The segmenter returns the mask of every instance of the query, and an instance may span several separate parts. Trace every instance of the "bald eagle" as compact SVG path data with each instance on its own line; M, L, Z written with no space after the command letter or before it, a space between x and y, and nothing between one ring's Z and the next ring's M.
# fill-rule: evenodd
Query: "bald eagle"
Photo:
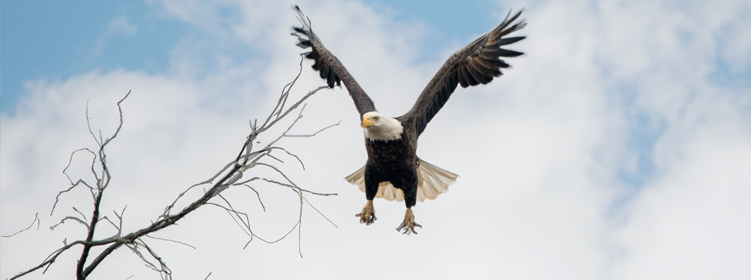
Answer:
M404 115L394 118L379 114L373 102L337 58L327 50L312 30L310 21L302 12L299 7L295 5L302 27L294 27L292 35L298 38L297 46L311 50L303 54L306 58L314 60L313 69L317 71L330 87L345 85L360 115L368 158L365 166L346 178L349 182L358 185L365 192L367 201L361 212L355 216L368 226L376 220L373 199L377 197L405 202L407 208L403 222L395 229L406 234L415 233L415 227L422 227L414 221L414 215L411 209L418 200L432 199L447 191L449 185L457 178L456 174L447 171L421 160L416 154L418 138L425 129L428 123L445 104L458 85L465 87L490 83L494 78L502 75L500 69L510 66L499 57L516 57L524 53L505 49L500 47L522 40L524 36L506 37L511 33L521 29L527 25L523 20L513 23L520 16L521 10L509 19L510 13L502 23L452 55L444 64L421 93L413 107Z

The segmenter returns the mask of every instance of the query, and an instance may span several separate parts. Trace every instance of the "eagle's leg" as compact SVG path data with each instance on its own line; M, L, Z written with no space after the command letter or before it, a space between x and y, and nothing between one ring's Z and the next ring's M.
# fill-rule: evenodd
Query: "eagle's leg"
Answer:
M395 229L398 231L402 231L400 230L404 229L403 234L409 234L413 233L417 234L417 233L414 228L418 227L422 228L421 225L414 222L414 215L411 209L412 208L407 208L405 215L404 221Z
M364 177L366 188L366 196L367 202L360 213L355 216L360 218L360 223L365 223L366 225L370 225L376 221L375 213L373 205L373 200L377 193L379 184L378 177L373 173L369 163L367 163L364 172Z
M403 183L398 185L403 186L411 186L413 187L401 188L404 192L405 200L406 211L404 221L395 229L400 232L403 228L403 234L409 234L413 233L417 234L415 227L423 228L421 225L414 222L414 215L411 209L416 203L417 193L417 173L412 173L415 175L405 178Z
M367 225L374 223L377 218L376 218L372 200L367 200L367 202L360 214L356 214L356 217L360 217L360 223L364 223Z

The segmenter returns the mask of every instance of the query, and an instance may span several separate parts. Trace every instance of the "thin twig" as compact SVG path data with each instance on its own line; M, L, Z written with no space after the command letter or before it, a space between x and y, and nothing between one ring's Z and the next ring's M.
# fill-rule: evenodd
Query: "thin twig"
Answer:
M113 222L106 216L104 216L100 218L100 222L101 220L105 220L109 222L112 226L118 230L118 233L114 236L118 236L119 237L121 233L121 228Z
M319 130L311 134L301 135L290 135L286 134L285 137L313 137L317 135L317 134L335 126L336 126L340 125L341 121L341 120L335 124L330 125Z
M311 207L312 208L323 217L328 221L334 226L338 228L338 226L321 212L309 201L308 202L307 198L303 197L304 201L308 203Z
M98 146L101 146L101 144L91 129L89 113L88 107L89 103L89 100L87 100L86 109L86 114L87 126L91 136L93 137Z
M73 220L78 222L83 225L87 228L87 230L89 229L89 225L87 223L80 219L76 217L69 216L65 216L61 221L54 225L50 227L50 230L54 230L58 226L62 224L67 220Z
M179 241L170 239L155 237L148 235L143 235L146 237L158 240L171 242L187 246L193 249L197 249L196 247L184 242Z
M159 255L144 242L139 238L138 241L149 253L152 257L158 261L161 267L160 269L154 269L161 274L163 274L163 279L168 280L168 279L172 279L171 274L171 270L162 259Z
M250 224L249 217L246 213L239 211L235 210L229 201L224 196L220 195L219 196L226 204L227 202L227 207L221 206L215 203L215 205L220 207L226 210L231 216L238 226L240 226L245 231L247 228L246 234L253 235ZM238 223L237 220L238 218L242 224ZM232 216L233 213L235 216ZM235 219L236 215L237 219Z
M321 193L315 192L300 188L290 181L289 180L290 184L283 183L278 181L266 179L267 178L261 178L261 180L263 180L267 182L276 184L294 189L297 189L303 192L311 193L312 194L322 196L326 196L339 195L336 193ZM262 165L268 166L275 169L276 168L270 165L264 164Z
M260 198L260 194L254 188L249 185L245 184L242 185L244 185L253 191L256 195L260 204L261 205L264 212L266 212L266 209L264 204L263 203L262 199ZM257 176L256 178L258 178Z
M252 237L257 237L252 231L248 217L246 213L235 210L213 202L210 202L205 205L216 206L226 211L237 225L248 235ZM244 216L245 220L242 220Z
M59 192L56 197L55 202L50 213L50 217L53 214L57 204L59 201L59 197L63 194L68 192L75 188L76 186L81 185L85 185L85 186L90 188L91 189L92 187L88 185L89 184L84 181L79 179L80 180L73 184L67 189Z
M281 150L288 154L290 156L294 157L300 163L303 170L305 170L305 166L301 159L296 155L281 147L271 147L268 149L272 150L276 149Z
M88 222L88 221L83 213L79 211L76 207L72 207L72 209L80 215L81 215L82 219L87 222Z
M38 211L35 215L35 217L31 224L26 228L19 231L10 235L1 235L1 237L7 238L12 237L20 233L28 230L33 227L34 224L37 223L37 231L39 227L40 220L38 217Z

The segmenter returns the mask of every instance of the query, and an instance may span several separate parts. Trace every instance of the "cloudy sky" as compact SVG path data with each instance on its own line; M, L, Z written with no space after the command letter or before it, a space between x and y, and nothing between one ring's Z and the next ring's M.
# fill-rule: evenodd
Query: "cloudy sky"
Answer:
M489 85L457 90L421 137L418 156L461 176L446 195L415 206L416 221L424 226L419 235L403 236L394 230L404 216L404 204L376 200L377 223L366 227L355 217L365 203L364 195L341 179L363 165L366 158L357 113L344 89L323 90L311 98L293 134L308 134L341 120L341 124L311 138L285 138L279 143L304 161L304 172L295 159L282 154L277 165L302 188L339 195L332 197L305 196L336 228L305 202L302 231L274 245L255 240L243 250L248 238L221 208L205 206L176 225L153 235L192 244L193 248L172 242L146 239L172 269L175 279L232 279L252 277L275 279L491 278L532 279L751 279L751 96L751 4L742 0L702 1L488 1L339 1L111 1L3 2L0 165L0 234L8 235L28 226L39 212L40 226L11 238L0 238L0 278L5 279L40 263L54 248L85 237L85 227L69 222L50 232L49 228L65 217L91 213L91 196L83 188L64 194L51 216L56 194L70 185L62 171L76 149L96 146L86 127L86 105L95 134L111 135L117 126L117 100L132 92L123 105L125 126L106 152L114 179L103 200L102 212L112 218L126 207L123 226L126 233L145 227L188 186L208 179L235 156L249 131L248 120L266 118L284 85L297 75L300 50L288 32L297 21L291 6L298 3L312 20L314 30L375 101L382 114L397 116L408 110L426 83L449 55L498 24L509 11L523 9L528 26L518 33L529 37L511 47L527 54L507 61L514 66ZM266 239L277 239L295 225L299 202L294 192L274 185L260 183L253 185L265 203L265 213L252 190L232 187L223 194L239 209L249 214L255 233ZM160 279L131 252L120 248L91 275L95 279ZM62 255L45 275L35 271L28 279L72 278L80 247ZM299 97L323 83L306 61L292 97ZM92 157L79 153L71 160L70 179L93 180L87 172ZM117 231L104 225L96 238L107 238ZM268 170L252 169L253 176L277 176ZM282 127L260 139L261 143L275 139ZM198 188L185 199L201 195Z

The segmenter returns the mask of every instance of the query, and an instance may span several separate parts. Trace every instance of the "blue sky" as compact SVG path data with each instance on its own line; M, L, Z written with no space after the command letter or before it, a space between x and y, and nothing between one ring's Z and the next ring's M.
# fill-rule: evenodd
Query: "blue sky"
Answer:
M4 1L2 8L2 73L0 110L7 114L14 114L18 99L25 94L24 83L40 79L63 80L80 73L98 69L105 71L121 68L149 73L165 72L170 63L170 52L184 35L203 32L199 29L183 23L159 10L158 6L148 1L88 1L56 1L52 2L26 1ZM442 42L449 40L467 41L495 23L496 19L493 15L481 12L490 7L495 7L494 1L477 0L473 1L447 1L437 5L432 1L372 1L367 4L380 11L391 14L395 20L423 24L430 27L430 36L424 41L423 50L418 59L435 58ZM112 21L118 18L127 18L126 25L133 30L112 29ZM252 50L245 48L232 53L237 60L253 56Z
M4 1L2 7L2 112L13 114L18 100L24 93L24 82L40 79L63 80L77 74L95 69L109 70L120 68L143 71L151 73L164 71L169 62L169 50L179 41L181 32L188 31L175 20L162 16L150 5L141 1ZM137 31L129 34L121 31L108 34L108 24L117 17L127 17L128 21Z
M529 37L509 47L526 53L507 61L514 66L488 85L457 90L421 136L419 157L461 176L448 193L415 207L416 221L425 227L418 236L403 237L393 230L404 214L404 205L376 200L377 223L365 227L354 216L364 205L364 195L341 179L363 165L366 158L359 121L345 88L322 91L310 99L294 134L306 134L341 120L342 124L312 138L284 139L281 143L306 163L303 171L292 158L279 165L289 177L311 191L339 193L337 197L307 198L338 227L334 227L306 205L301 240L304 259L298 258L297 235L272 245L254 241L243 251L247 238L219 208L208 208L158 236L188 242L198 249L167 243L152 243L180 279L208 275L224 280L247 276L248 270L263 279L325 278L330 279L426 278L593 279L751 279L751 221L751 31L751 6L743 0L704 1L598 0L558 1L377 1L323 0L297 2L312 20L314 30L374 100L381 113L397 116L409 109L423 87L449 55L499 23L509 10L523 9L528 26L518 33ZM40 212L41 229L0 240L0 279L36 264L62 242L81 238L81 228L67 223L50 232L49 227L79 209L88 214L89 195L81 188L64 196L55 213L47 215L58 191L67 188L68 180L61 172L76 149L93 146L84 115L88 103L91 127L107 136L119 122L115 102L131 91L123 105L125 124L107 154L115 178L102 213L120 212L126 205L125 232L146 226L188 186L206 179L233 158L248 132L248 120L263 118L276 101L279 90L297 74L300 50L288 33L296 21L291 2L252 0L196 1L152 0L144 1L2 1L0 112L0 234L6 235L26 226ZM272 185L255 184L267 208L264 213L254 193L241 187L225 190L233 204L250 214L259 234L273 240L295 223L297 197ZM100 278L159 279L127 251L102 264ZM306 61L292 97L298 97L323 83ZM29 278L69 276L74 253ZM89 180L89 157L73 157L71 177ZM410 267L382 263L395 258L410 259ZM273 172L253 169L254 175L278 179ZM363 274L362 262L378 267ZM102 237L117 233L104 226ZM279 262L296 269L278 269ZM201 194L196 188L185 199Z

